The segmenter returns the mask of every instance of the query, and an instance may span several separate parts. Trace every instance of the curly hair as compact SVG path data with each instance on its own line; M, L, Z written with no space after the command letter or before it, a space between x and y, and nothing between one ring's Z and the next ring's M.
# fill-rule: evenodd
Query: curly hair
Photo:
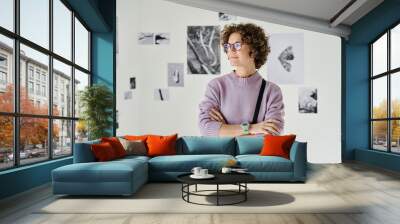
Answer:
M270 52L269 42L268 41L269 39L262 28L254 24L250 23L245 24L241 23L239 24L235 24L225 25L221 33L222 38L221 41L221 45L228 43L229 38L231 34L236 32L240 34L243 42L249 45L251 50L250 55L254 54L255 67L258 69L266 63L267 57Z

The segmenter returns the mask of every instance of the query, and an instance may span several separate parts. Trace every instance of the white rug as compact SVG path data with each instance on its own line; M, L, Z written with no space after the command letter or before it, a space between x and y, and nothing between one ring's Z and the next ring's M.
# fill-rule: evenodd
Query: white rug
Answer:
M182 200L181 195L181 185L177 183L151 183L145 185L134 195L130 197L76 197L66 196L60 197L39 209L34 213L71 213L76 214L99 213L116 214L135 213L360 213L360 209L354 204L349 203L322 187L315 184L271 183L249 184L248 201L236 205L218 206L208 206L191 204ZM215 197L201 197L193 196L191 200L202 203L215 203ZM214 185L201 185L197 190L215 189ZM221 202L230 202L230 200L239 199L234 197L228 197Z

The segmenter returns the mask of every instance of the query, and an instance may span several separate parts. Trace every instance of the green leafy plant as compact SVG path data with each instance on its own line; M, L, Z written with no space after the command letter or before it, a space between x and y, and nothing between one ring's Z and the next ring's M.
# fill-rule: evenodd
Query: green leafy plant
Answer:
M88 131L88 136L90 140L95 139L111 135L106 131L112 126L112 117L113 99L113 95L109 88L104 85L100 84L96 84L86 87L81 93L80 91L79 105L82 109L82 113L81 117L84 121L87 127Z

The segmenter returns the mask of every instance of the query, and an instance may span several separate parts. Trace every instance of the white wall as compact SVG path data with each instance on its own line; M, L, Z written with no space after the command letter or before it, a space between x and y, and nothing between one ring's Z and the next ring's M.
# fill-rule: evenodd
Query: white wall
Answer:
M180 135L200 135L198 128L198 104L203 98L207 83L217 75L184 75L184 87L170 87L170 100L166 102L157 101L153 100L153 93L155 88L168 88L167 81L167 63L184 63L186 73L186 30L188 25L219 25L223 28L224 22L218 21L218 13L177 4L161 0L117 0L117 7L117 104L119 128L117 135L132 134L145 134L150 133L166 135L176 133ZM285 133L295 133L298 141L308 141L308 161L315 163L336 163L341 162L341 62L341 42L339 37L274 24L245 18L238 17L235 23L242 22L252 22L263 27L267 33L304 33L305 76L304 85L280 85L283 92L285 108ZM298 99L298 88L304 86L318 88L318 114L300 114L297 107ZM137 36L139 32L169 32L171 39L169 45L137 45ZM129 90L129 78L132 76L136 77L136 86L131 100L124 100L124 92ZM232 69L225 56L221 51L221 74L229 73ZM265 65L259 71L262 77L267 78Z

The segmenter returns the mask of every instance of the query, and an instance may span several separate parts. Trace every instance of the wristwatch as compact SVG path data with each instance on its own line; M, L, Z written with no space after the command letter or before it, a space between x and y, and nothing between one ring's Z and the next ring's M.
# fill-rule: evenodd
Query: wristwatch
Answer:
M248 135L249 133L249 128L250 124L248 122L244 122L240 124L240 126L242 129L242 134L244 135Z

